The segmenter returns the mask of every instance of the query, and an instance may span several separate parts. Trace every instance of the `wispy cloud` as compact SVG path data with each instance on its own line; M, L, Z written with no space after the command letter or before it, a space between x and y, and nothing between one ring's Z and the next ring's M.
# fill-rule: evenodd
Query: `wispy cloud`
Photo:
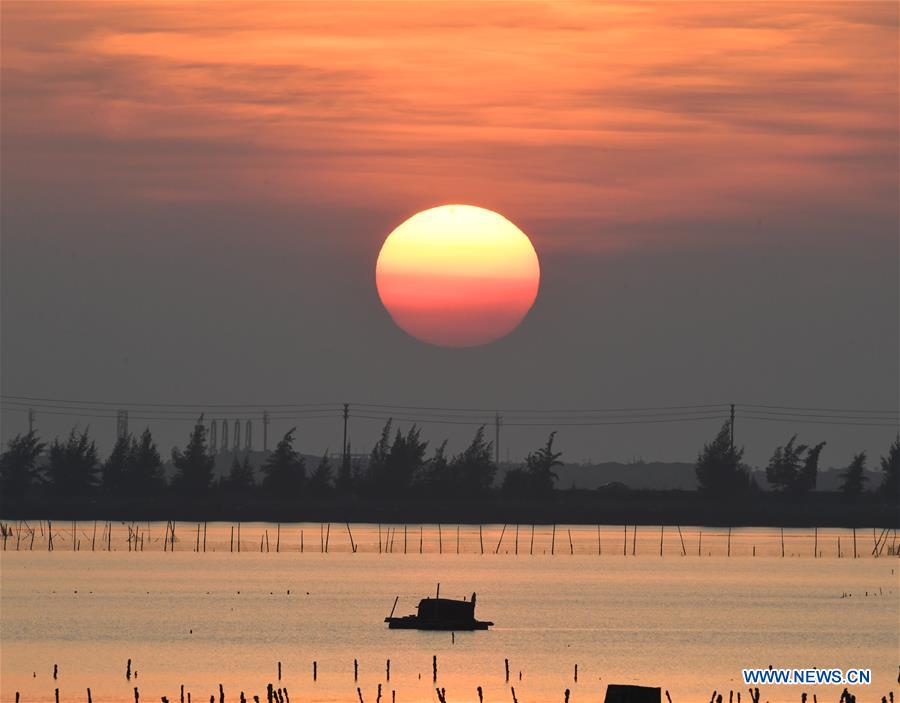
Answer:
M75 181L94 186L102 198L233 200L340 206L347 202L403 212L439 202L467 201L502 209L515 219L556 223L544 235L553 247L572 248L618 245L615 233L645 224L654 232L659 221L718 221L816 211L826 221L830 209L895 217L899 107L896 3L549 3L297 3L4 3L2 70L4 170L15 188L34 193ZM594 230L575 224L593 220Z

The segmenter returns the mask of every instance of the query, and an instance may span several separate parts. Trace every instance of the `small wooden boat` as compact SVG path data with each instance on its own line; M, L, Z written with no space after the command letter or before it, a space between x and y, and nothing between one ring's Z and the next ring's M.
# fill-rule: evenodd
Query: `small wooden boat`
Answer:
M399 597L395 601L391 613L385 620L390 629L404 629L460 631L486 630L495 623L488 621L480 621L475 618L476 594L473 593L470 601L439 598L439 586L437 596L433 598L425 598L420 601L417 608L417 613L400 617L393 616Z

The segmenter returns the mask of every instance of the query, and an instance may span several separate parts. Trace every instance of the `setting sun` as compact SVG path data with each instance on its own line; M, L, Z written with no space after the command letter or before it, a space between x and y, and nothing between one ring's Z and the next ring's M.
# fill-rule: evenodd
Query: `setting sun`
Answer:
M453 204L422 211L406 220L389 235L381 249L376 266L376 283L381 300L399 327L417 339L440 346L463 347L485 344L504 336L517 327L532 305L537 295L540 273L538 258L529 238L511 222L496 212L474 206Z

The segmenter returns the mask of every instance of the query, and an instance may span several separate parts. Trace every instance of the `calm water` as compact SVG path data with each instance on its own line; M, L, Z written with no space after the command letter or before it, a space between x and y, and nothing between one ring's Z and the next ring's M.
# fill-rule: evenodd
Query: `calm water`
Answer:
M266 682L287 687L293 701L357 701L358 684L367 703L375 702L378 682L383 685L383 701L434 701L431 655L438 655L438 685L446 688L448 701L474 701L480 684L488 701L512 701L504 676L504 657L510 660L511 681L520 702L563 700L563 689L571 688L573 701L601 701L608 681L668 687L674 702L708 701L712 689L743 691L739 671L745 666L873 668L874 686L857 689L859 701L878 701L897 685L900 644L900 566L890 540L880 559L871 556L875 540L870 532L857 534L858 559L852 559L852 532L831 530L785 531L785 559L779 530L734 530L728 559L727 531L665 529L661 559L659 527L639 527L637 540L620 527L603 526L598 546L596 527L538 528L532 549L531 527L521 528L515 557L515 528L498 526L461 528L457 555L456 527L408 528L404 555L402 527L351 526L358 552L352 553L346 526L248 524L241 526L241 553L232 553L231 525L208 525L206 553L196 553L196 525L177 524L175 553L161 551L165 524L141 524L145 551L128 553L127 527L115 524L109 552L99 550L105 527L77 524L73 551L72 525L53 525L55 551L46 552L46 524L37 528L34 552L21 533L0 556L0 700L12 702L18 689L24 701L52 701L57 687L62 701L84 701L90 685L94 701L130 701L136 684L143 701L178 700L180 683L203 703L223 684L227 701L237 701L240 690L265 700ZM412 612L419 597L433 593L438 581L443 595L461 597L477 590L479 616L497 623L490 632L450 634L387 630L383 620L399 594L398 613ZM800 700L799 687L764 690L762 701ZM837 701L841 689L804 689L824 701ZM126 659L132 658L138 679L125 680ZM353 658L360 660L359 682L353 680ZM391 659L391 682L385 678L385 660ZM318 681L312 681L312 661L318 661ZM282 682L277 682L277 661L282 661ZM52 680L53 664L59 664L59 680ZM329 554L320 552L327 533ZM836 558L839 536L843 558Z

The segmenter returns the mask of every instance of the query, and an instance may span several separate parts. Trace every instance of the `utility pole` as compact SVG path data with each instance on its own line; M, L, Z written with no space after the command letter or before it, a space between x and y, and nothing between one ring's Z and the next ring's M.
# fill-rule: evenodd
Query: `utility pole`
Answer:
M268 427L270 420L268 411L264 410L262 415L263 437L263 451L266 452L267 450L267 441Z
M730 438L731 452L733 456L734 454L735 447L734 442L734 436L735 414L735 405L731 403L730 408Z
M501 417L499 413L495 413L495 464L499 467L500 459L500 435Z
M117 413L117 439L122 439L127 437L128 433L128 410L119 410Z
M349 458L348 453L347 438L349 414L349 403L343 403L343 433L342 456L342 467L346 470Z
M34 431L35 419L35 413L33 409L29 407L28 414L28 423L29 433L32 433Z

